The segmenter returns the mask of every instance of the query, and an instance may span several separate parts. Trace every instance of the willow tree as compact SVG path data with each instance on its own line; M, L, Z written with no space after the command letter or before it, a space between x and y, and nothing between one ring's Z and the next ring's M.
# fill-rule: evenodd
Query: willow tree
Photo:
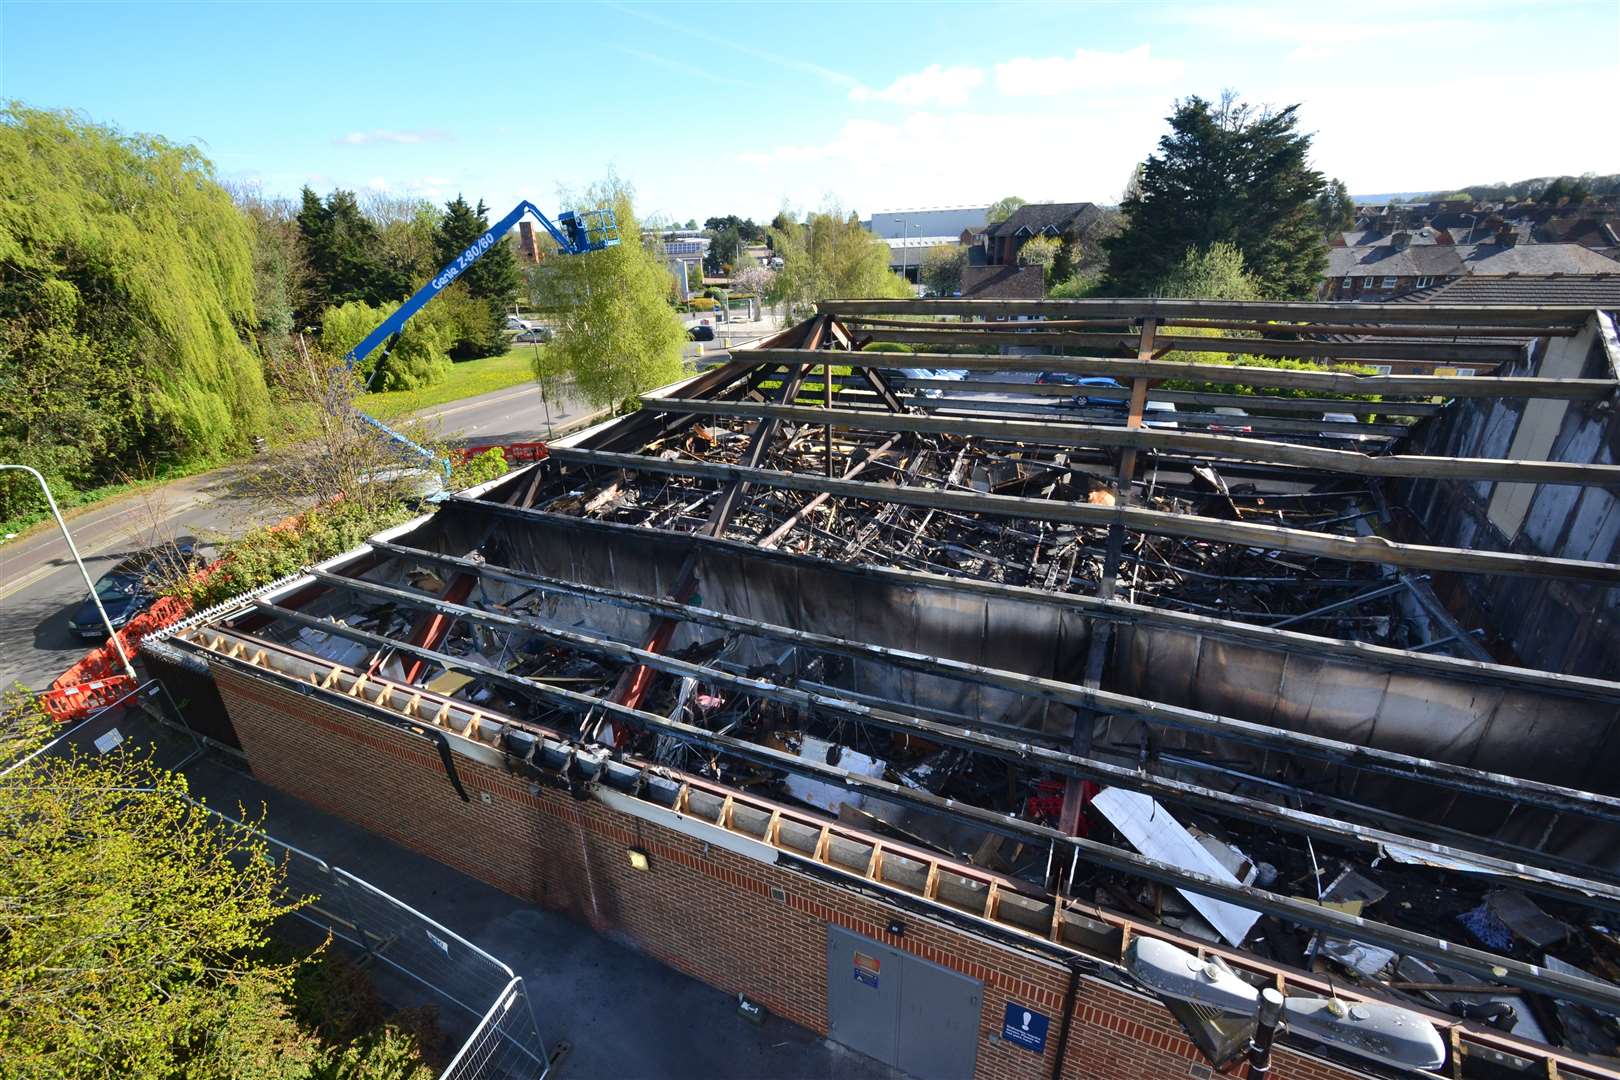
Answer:
M787 301L789 318L808 313L816 301L829 298L903 298L915 295L907 281L890 270L890 249L886 243L861 226L858 216L833 207L809 214L802 226L781 214L770 230L771 246L784 263L775 280L774 300Z
M34 464L75 485L104 480L140 458L192 461L227 450L261 417L268 401L259 359L245 336L254 323L254 273L250 228L198 149L146 135L127 135L73 113L41 111L14 103L0 110L0 398L8 404L0 418L0 456ZM23 507L5 504L0 491L0 518Z
M598 406L622 404L639 393L679 378L683 370L681 356L685 332L669 301L674 285L656 241L645 241L633 208L633 188L614 176L589 188L578 202L582 209L612 208L621 242L614 246L581 255L551 255L531 280L535 302L553 318L556 331L551 345L537 354L534 373L540 381L566 375L586 398Z

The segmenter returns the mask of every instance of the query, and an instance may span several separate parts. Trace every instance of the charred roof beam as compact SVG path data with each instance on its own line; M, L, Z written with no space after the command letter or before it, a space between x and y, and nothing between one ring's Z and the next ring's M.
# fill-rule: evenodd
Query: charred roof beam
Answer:
M845 770L578 692L527 680L476 662L394 642L386 637L256 600L254 604L275 616L379 648L396 648L511 688L541 701L588 713L596 710L645 730L665 733L756 764L802 775L880 799L968 822L984 829L1070 851L1087 863L1277 916L1293 923L1431 959L1479 976L1612 1012L1620 1010L1620 989L1609 983L1554 971L1508 957L1341 912L1251 886L1226 882L1085 838L1068 836L1054 829Z

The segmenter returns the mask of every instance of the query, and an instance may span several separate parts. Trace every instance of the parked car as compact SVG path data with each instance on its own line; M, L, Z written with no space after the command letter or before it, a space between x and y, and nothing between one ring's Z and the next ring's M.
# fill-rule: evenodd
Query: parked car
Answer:
M543 344L548 343L552 340L553 334L550 328L537 326L525 330L516 335L512 340L516 343L536 343Z
M1092 407L1115 408L1124 412L1129 392L1128 388L1112 378L1079 376L1072 373L1044 371L1038 374L1036 380L1037 384L1073 386L1081 390L1068 402L1076 408ZM1097 392L1105 390L1118 392L1103 394Z
M508 331L527 331L533 329L538 325L530 321L523 319L515 315L507 315L505 319L505 329Z
M1346 441L1359 442L1374 439L1374 436L1338 430L1328 429L1321 432L1321 436L1325 438ZM1353 414L1349 413L1328 412L1323 414L1322 419L1326 422L1351 423L1361 423L1360 418Z
M1177 409L1174 403L1154 400L1149 399L1146 403L1145 410L1142 422L1144 427L1163 429L1179 429L1179 424L1176 419Z
M706 320L702 320L687 327L687 335L689 341L711 341L715 340L716 335L714 326Z
M1254 430L1251 424L1245 422L1248 418L1248 414L1244 410L1233 407L1216 407L1210 411L1225 417L1233 417L1231 421L1224 420L1208 425L1208 431L1216 433L1237 434L1249 434Z
M926 380L933 381L964 381L967 377L968 372L964 369L897 368L899 369L879 369L882 374L889 376L897 375L904 381ZM924 398L940 398L944 391L936 387L918 387L915 391Z
M196 542L194 538L184 537L169 545L147 549L131 554L97 580L94 589L114 630L121 629L156 600L154 583L167 573L178 571L195 561ZM78 637L88 640L103 640L108 632L94 603L87 597L69 616L69 629Z

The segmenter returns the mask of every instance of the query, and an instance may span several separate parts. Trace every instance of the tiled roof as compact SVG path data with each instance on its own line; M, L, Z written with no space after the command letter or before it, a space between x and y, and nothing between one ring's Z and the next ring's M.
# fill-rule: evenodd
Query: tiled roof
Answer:
M1351 276L1442 277L1468 275L1502 276L1512 274L1620 274L1620 263L1577 244L1522 244L1504 245L1494 243L1466 245L1413 245L1401 249L1379 244L1328 248L1328 278Z
M961 294L964 299L1040 299L1044 297L1044 270L1037 266L966 266L962 271Z
M991 237L1014 236L1021 229L1028 229L1030 233L1039 234L1049 227L1061 233L1086 224L1100 213L1095 204L1087 202L1072 203L1053 203L1027 204L1014 211L1006 220L990 225L987 231Z
M1511 277L1471 275L1409 294L1400 301L1451 304L1568 304L1587 305L1604 310L1620 310L1620 274L1599 275L1520 275Z
M1472 274L1575 274L1620 273L1620 263L1577 244L1554 243L1550 244L1478 244L1459 247L1459 251L1465 253L1466 272Z
M1362 276L1390 276L1403 277L1456 275L1462 273L1463 261L1459 253L1462 249L1454 245L1422 244L1399 248L1386 244L1328 248L1327 277Z

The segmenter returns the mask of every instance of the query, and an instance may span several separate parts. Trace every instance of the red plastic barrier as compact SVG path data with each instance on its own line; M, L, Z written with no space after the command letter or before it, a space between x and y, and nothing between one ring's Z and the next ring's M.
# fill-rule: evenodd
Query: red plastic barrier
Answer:
M509 465L528 463L543 460L548 456L548 447L544 441L526 441L503 444L485 444L461 448L458 452L462 461L468 460L492 449L500 449Z
M120 674L87 682L52 688L39 696L39 700L53 719L60 724L80 719L94 709L111 703L133 686L135 681L128 676Z

